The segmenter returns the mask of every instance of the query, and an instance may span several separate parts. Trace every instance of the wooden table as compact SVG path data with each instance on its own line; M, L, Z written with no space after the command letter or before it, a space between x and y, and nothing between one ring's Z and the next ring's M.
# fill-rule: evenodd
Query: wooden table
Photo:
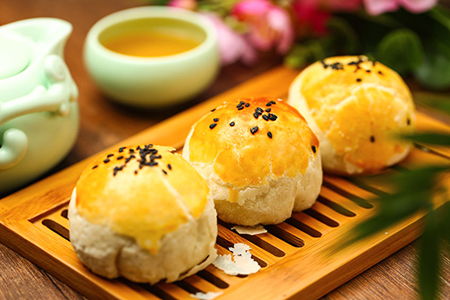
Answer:
M188 103L172 108L155 111L145 111L124 107L114 103L102 96L87 74L82 61L82 51L84 40L89 29L97 20L115 11L146 4L144 1L130 0L102 1L74 0L1 0L0 5L0 25L27 18L38 17L54 17L64 19L72 23L74 28L65 48L65 59L80 91L79 102L81 122L79 135L76 144L65 160L43 177L54 173L151 126L169 117L251 78L281 63L281 58L270 53L263 56L258 64L249 68L237 63L223 68L216 82L205 92ZM417 247L416 241L404 248L324 297L323 299L410 299L416 297L415 272L415 258ZM0 299L84 299L83 296L5 246L0 243ZM450 298L450 258L445 256L443 272L444 283L443 295Z

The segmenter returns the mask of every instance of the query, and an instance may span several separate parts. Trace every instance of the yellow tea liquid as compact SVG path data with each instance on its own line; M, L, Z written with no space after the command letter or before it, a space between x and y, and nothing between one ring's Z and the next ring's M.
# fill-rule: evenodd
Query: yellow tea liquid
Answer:
M119 35L106 40L102 43L105 47L115 52L129 56L146 57L157 57L173 55L188 51L198 46L200 42L194 40L180 35L171 35L163 32L159 32L156 30L140 30L138 31L132 31L125 34Z

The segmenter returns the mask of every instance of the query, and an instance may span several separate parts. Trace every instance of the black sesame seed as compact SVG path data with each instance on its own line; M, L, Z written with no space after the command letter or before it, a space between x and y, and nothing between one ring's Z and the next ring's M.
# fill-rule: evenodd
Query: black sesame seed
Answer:
M269 115L268 114L264 114L263 116L262 114L262 118L266 121L269 121Z
M270 114L269 117L270 120L275 121L278 117L274 114Z
M266 106L271 106L272 105L272 101L271 101L267 103L266 102Z
M259 116L259 115L256 111L253 115L257 120Z
M118 150L119 153L123 152L123 150L127 147L123 147L119 148L119 152ZM130 148L130 150L131 150L131 149Z
M213 112L217 109L215 108L210 111Z
M411 121L408 117L407 121L407 125L410 125L411 123Z
M134 174L137 174L139 172L136 170L135 169Z
M271 108L268 108L264 111L267 112L271 112Z
M233 120L229 125L232 127L236 124L235 123Z
M168 164L167 166L169 170L172 170L172 168L171 164Z
M384 75L382 71L378 71L378 74L383 75Z
M167 172L164 170L161 171L166 175L167 175Z
M109 158L115 155L113 154L109 154L108 153L107 158Z
M256 126L255 127L251 127L250 130L251 133L254 134L258 131L259 128Z
M113 176L117 176L115 175L124 168L124 165L123 165L119 167L115 166L117 167L114 167L113 173Z
M133 149L129 149L129 153L134 153L135 150Z
M371 73L371 70L366 70L367 73Z
M102 162L106 163L110 162L110 159L106 159Z
M158 164L158 162L150 162L149 166L153 167L151 166L157 166Z
M213 120L214 122L218 122L219 120L219 118L214 118Z
M94 165L92 169L94 169L98 168L98 165L95 165L95 167Z
M361 78L357 78L356 80L357 82L361 82L363 80Z
M313 152L316 153L316 148L313 144L311 147Z
M373 144L375 142L375 138L376 137L372 136L371 135L370 140Z
M276 102L272 100L271 103L274 104L278 104Z
M271 132L269 130L267 133L268 137L272 139L273 136Z
M127 159L126 157L125 163L127 163L132 159L136 157L135 155L130 155Z
M124 158L124 156L120 155L122 156L118 156L117 159L118 160L120 160Z
M244 101L240 101L240 104L243 105L246 103Z
M236 106L238 108L243 108L243 103L242 105L241 103Z
M263 113L263 109L259 107L258 106L255 110L256 113L261 114Z
M246 103L245 106L245 107L249 107L250 105L250 103Z
M240 110L244 109L244 106L240 106L239 105L238 110Z
M214 123L210 125L209 128L212 129L215 127L216 127L216 125L218 124Z

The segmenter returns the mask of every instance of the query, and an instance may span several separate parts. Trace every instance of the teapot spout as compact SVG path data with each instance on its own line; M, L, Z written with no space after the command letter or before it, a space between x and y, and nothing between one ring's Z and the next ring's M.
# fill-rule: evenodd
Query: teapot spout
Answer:
M72 30L72 25L68 22L60 19L52 18L34 18L32 19L28 19L4 25L0 27L0 32L5 33L11 32L10 33L30 43L36 44L41 51L37 51L42 55L46 56L53 53L62 57L65 44Z

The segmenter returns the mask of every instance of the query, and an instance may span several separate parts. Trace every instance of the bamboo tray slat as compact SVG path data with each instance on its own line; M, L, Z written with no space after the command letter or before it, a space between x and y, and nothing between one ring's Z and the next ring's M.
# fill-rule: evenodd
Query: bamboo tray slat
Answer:
M268 232L257 236L240 235L231 229L232 225L219 221L219 235L216 247L221 254L230 253L228 247L239 242L250 245L252 255L262 268L258 273L247 276L229 276L212 266L175 284L160 283L153 286L133 283L124 279L108 280L95 275L86 269L77 258L69 241L69 229L67 217L67 207L72 190L80 174L92 158L86 159L33 185L0 200L0 241L82 293L92 298L107 299L193 299L190 295L199 292L218 292L222 294L216 299L282 299L296 297L303 299L314 299L324 295L411 242L419 236L422 215L416 215L371 238L353 245L348 249L330 254L334 246L358 223L374 213L378 203L372 200L376 193L390 192L390 186L381 180L385 175L428 163L449 164L450 149L417 147L400 166L387 170L381 175L348 179L325 175L320 197L313 207L303 212L294 213L291 218L278 225L265 226ZM277 97L286 99L287 89L298 72L281 67L266 73L235 88L181 113L109 148L110 149L125 145L147 143L169 145L181 150L186 136L192 124L206 113L228 99L260 95ZM433 130L450 131L449 126L418 112L418 130Z

